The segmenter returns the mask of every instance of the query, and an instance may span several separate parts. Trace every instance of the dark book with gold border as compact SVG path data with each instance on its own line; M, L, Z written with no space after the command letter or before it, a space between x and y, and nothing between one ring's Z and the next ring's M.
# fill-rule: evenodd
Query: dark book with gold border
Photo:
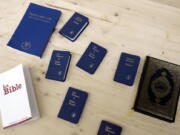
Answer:
M161 60L148 56L147 57L144 66L143 72L141 78L138 89L138 91L135 103L134 110L141 113L145 114L170 122L174 122L176 114L179 96L180 90L180 66L175 64L171 63Z

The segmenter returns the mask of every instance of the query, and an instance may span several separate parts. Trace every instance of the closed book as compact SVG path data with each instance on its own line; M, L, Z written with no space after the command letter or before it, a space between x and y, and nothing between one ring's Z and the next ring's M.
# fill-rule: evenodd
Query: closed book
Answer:
M97 135L120 135L122 131L122 127L121 127L118 125L111 123L108 121L102 120L101 124L100 125L99 130Z
M58 117L62 119L70 122L76 124L78 123L80 119L86 103L88 97L88 93L84 91L81 91L81 90L70 87L65 97L64 101L58 114Z
M84 30L88 25L89 23L89 19L85 16L76 12L77 13L74 13L70 19L68 21L59 32L62 35L73 42L77 39Z
M67 74L71 58L71 55L69 51L64 51L54 50L52 54L48 69L47 73L46 74L46 78L49 79L60 81L64 82L66 79Z
M140 60L140 57L138 56L126 53L123 52L120 57L120 58L116 71L114 78L114 81L130 86L131 86L135 83L134 82L138 68Z
M148 56L147 55L145 62L138 89L138 91L134 107L134 110L141 113L160 119L169 122L175 122L175 119L178 105L180 90L180 65L174 64L167 61L162 60Z
M57 10L45 7L35 4L31 3L28 8L24 16L18 26L16 30L12 36L9 42L8 41L8 46L33 55L41 57L45 49L50 37L54 30L58 20L61 14L61 12Z
M91 42L87 48L84 53L81 57L76 65L76 66L85 71L91 74L94 74L97 69L101 63L107 52L107 50L99 45L93 42Z
M6 128L18 125L22 123L26 123L28 122L39 118L39 113L37 105L34 91L29 70L25 67L22 66L24 65L19 65L14 68L8 71L4 72L0 74L0 108L1 112L2 128Z

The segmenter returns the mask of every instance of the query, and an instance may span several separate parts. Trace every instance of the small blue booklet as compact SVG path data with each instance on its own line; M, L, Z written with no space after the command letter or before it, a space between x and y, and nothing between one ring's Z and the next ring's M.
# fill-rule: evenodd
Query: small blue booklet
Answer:
M96 70L102 61L105 56L107 52L108 51L104 48L93 42L92 41L84 53L81 57L77 64L75 65L78 67L87 72L91 74L94 74Z
M50 37L53 32L59 18L61 14L61 12L57 10L41 6L36 4L31 3L26 11L26 12L16 30L12 36L10 40L7 45L11 47L30 54L41 57L45 49Z
M58 114L58 117L65 120L70 122L76 124L79 122L81 116L86 103L86 101L88 97L88 93L74 88L70 87L67 93L63 103L60 110Z
M64 51L54 50L52 54L48 69L46 76L47 79L50 79L64 82L66 79L67 74L71 58L71 55L69 51Z
M104 120L101 122L101 123L98 133L98 135L120 135L122 131L122 127L121 127L117 125Z
M134 82L138 68L140 61L140 57L138 56L126 53L122 53L120 57L119 63L117 68L116 71L114 78L114 81L122 83L126 85L131 86L135 83Z
M89 19L85 16L82 15L78 13L74 13L73 15L63 27L63 28L58 32L62 35L73 42L75 41L87 26L89 23Z

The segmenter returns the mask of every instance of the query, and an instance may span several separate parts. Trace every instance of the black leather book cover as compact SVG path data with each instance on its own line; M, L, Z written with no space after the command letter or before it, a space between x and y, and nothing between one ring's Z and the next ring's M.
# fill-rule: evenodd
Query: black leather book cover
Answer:
M138 89L138 93L136 99L134 109L135 111L143 113L169 122L174 122L175 120L176 112L178 103L180 88L180 66L175 64L171 63L151 57L147 56L144 66L143 72L141 76L141 78Z

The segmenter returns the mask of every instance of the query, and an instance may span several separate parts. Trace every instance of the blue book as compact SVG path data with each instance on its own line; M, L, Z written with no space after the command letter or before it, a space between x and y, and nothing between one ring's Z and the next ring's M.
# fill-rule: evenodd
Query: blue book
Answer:
M76 66L77 66L87 72L91 74L94 74L96 70L102 61L107 52L108 51L104 48L100 46L95 43L91 42L90 44L78 62Z
M16 30L12 36L10 40L7 45L11 47L30 54L41 57L45 49L50 37L53 32L59 18L61 14L61 12L57 10L41 6L36 4L31 3L26 11L26 12Z
M74 13L73 15L63 27L59 32L59 33L68 39L72 41L75 41L87 26L89 23L89 19L86 17L78 13Z
M118 66L115 74L114 81L116 81L122 83L126 85L132 86L134 82L138 67L139 66L140 58L139 56L129 54L125 53L122 53L120 58Z
M67 93L63 103L59 112L58 115L59 118L66 120L72 123L77 124L79 121L85 105L86 101L88 97L88 93L77 89L73 88L70 87Z
M99 130L97 135L120 135L122 131L122 127L119 126L115 124L111 123L107 121L104 121L104 119L101 123Z
M47 73L46 74L46 78L49 79L60 81L63 81L64 82L66 78L70 62L71 58L71 55L69 51L60 51L54 50L52 54L48 69Z

